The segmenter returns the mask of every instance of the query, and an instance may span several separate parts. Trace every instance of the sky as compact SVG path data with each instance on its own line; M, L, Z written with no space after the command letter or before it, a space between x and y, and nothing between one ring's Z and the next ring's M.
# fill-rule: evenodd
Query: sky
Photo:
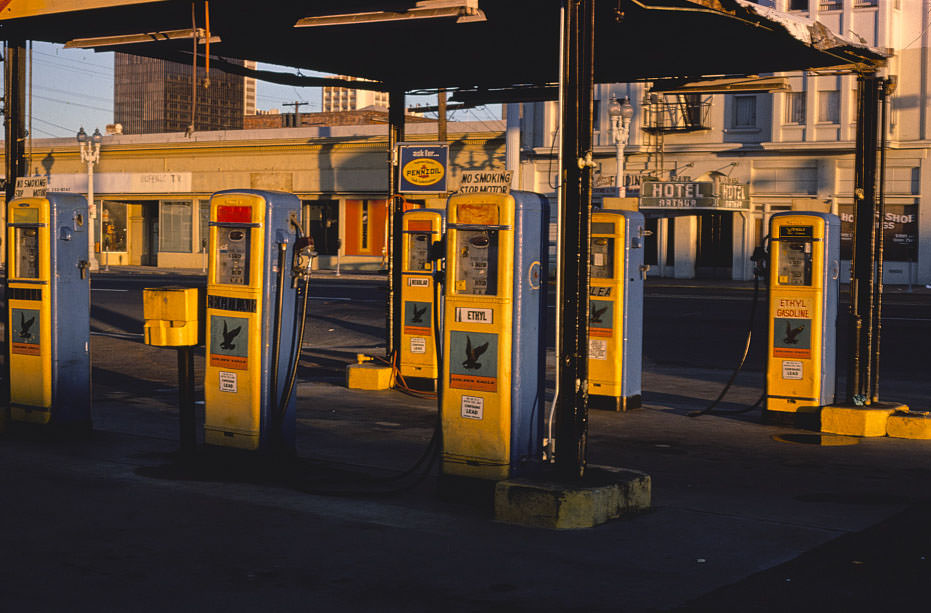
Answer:
M32 50L32 132L34 138L71 137L82 127L90 134L97 127L104 134L106 125L113 123L113 52L97 53L89 50L65 49L60 45L35 41ZM261 110L279 109L288 112L294 107L283 107L283 103L308 102L300 108L302 112L321 111L321 93L319 87L299 87L278 85L258 81L257 86L257 108ZM490 105L473 109L453 111L449 115L450 121L487 121L501 118L500 105ZM436 104L435 96L407 96L407 106ZM261 69L295 73L296 69L259 63ZM302 71L304 75L324 75Z

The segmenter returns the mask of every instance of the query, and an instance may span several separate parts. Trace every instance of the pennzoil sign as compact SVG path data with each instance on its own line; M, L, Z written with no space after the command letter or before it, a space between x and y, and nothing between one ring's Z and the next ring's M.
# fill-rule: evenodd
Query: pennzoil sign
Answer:
M402 194L423 194L444 193L448 191L447 185L448 167L448 144L400 143L398 147L398 157L399 169L398 192Z

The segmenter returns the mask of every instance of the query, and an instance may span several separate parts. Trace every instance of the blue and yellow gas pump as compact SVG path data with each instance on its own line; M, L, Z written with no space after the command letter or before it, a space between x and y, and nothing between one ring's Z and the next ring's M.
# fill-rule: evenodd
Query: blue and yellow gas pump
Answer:
M433 325L434 303L434 273L436 269L436 260L433 252L435 244L439 242L444 231L445 211L418 209L405 212L402 219L403 235L403 252L401 296L403 307L403 321L398 368L400 374L410 385L418 379L430 380L432 390L437 377L437 354L434 339Z
M644 217L638 211L594 211L591 221L591 269L589 312L589 349L588 366L590 406L594 408L610 408L618 411L639 408L641 404L642 358L643 284L644 273L643 254Z
M252 190L230 190L213 194L210 203L205 384L205 444L256 450L294 446L295 399L293 386L302 339L304 312L295 316L297 279L310 269L304 248L307 240L300 237L300 201L294 194ZM306 309L306 282L303 303Z
M837 216L825 213L784 212L773 215L770 221L769 323L766 411L786 413L812 412L833 402L835 387L836 322L838 294L840 222Z
M442 446L442 474L495 480L534 471L542 462L544 411L544 328L547 239L549 218L548 203L541 195L514 191L510 195L487 193L454 195L448 200L446 268L441 396Z
M88 235L87 202L82 196L64 193L49 193L47 197L15 199L8 204L8 310L7 327L10 344L10 395L12 419L34 423L82 427L91 425L91 375L89 350L90 284L87 272Z

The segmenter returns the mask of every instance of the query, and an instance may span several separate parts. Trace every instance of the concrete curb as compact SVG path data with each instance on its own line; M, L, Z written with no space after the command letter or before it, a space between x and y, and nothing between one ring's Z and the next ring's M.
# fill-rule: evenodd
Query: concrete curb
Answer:
M821 431L825 433L866 437L881 437L887 435L887 421L892 414L897 411L908 410L907 406L896 403L877 403L869 406L837 405L824 407L821 413Z
M531 527L561 530L590 528L622 516L649 509L651 504L651 476L638 471L604 466L590 466L581 483L571 483L526 479L515 479L498 482L495 489L495 520Z

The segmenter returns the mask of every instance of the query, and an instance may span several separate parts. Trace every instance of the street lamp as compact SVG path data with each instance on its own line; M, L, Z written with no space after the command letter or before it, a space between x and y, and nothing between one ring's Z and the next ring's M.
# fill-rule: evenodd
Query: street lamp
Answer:
M94 271L98 270L99 265L95 255L94 226L97 211L94 201L94 188L93 179L94 165L99 161L100 145L103 137L97 128L90 138L82 126L79 130L76 137L80 146L81 160L87 164L87 196L89 221L88 226L88 261L90 265L90 270Z
M626 95L620 102L616 97L612 97L608 110L608 114L612 122L612 130L616 151L616 169L615 184L619 197L626 197L625 178L625 164L624 151L629 138L629 132L630 120L634 111L629 99Z

